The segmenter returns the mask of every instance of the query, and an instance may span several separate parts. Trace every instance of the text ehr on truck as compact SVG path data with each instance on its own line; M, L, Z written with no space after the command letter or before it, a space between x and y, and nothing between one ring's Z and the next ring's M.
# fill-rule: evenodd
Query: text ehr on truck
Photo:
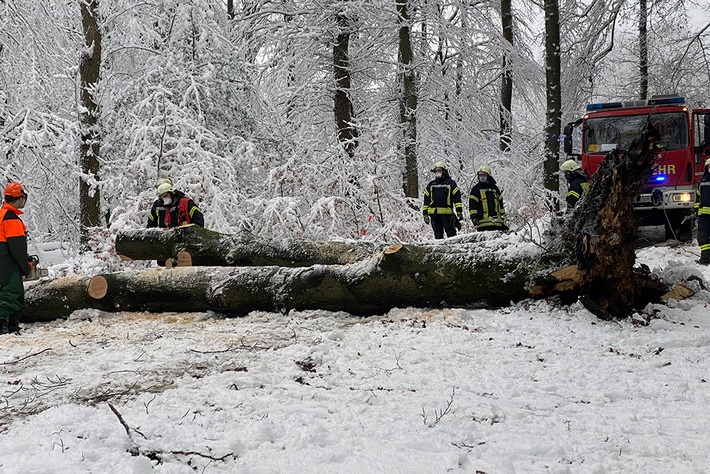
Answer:
M661 135L656 143L657 153L653 172L635 202L639 225L666 225L666 237L690 241L692 226L691 216L695 199L695 191L703 173L705 160L710 157L710 109L690 109L685 103L685 99L677 95L664 95L645 100L588 104L583 118L565 126L564 150L566 154L581 159L581 166L592 177L608 152L616 148L623 154L650 120L660 127Z

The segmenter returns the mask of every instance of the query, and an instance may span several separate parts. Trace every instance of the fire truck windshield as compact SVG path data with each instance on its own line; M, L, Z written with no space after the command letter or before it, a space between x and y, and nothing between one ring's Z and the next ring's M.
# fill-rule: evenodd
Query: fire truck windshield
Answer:
M601 153L605 154L614 149L628 150L633 140L638 137L650 118L648 114L642 115L626 115L610 117L592 117L587 119L584 124L583 134L584 140L584 151L589 154ZM659 149L670 150L682 149L688 147L688 130L686 114L679 112L671 113L655 113L650 116L652 122L659 126L661 131L661 136L656 145Z

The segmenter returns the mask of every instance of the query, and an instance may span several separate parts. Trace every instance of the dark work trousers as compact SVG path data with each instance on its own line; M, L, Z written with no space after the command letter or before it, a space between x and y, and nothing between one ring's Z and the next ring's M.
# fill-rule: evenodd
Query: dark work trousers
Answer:
M697 238L699 246L701 250L701 263L710 263L710 215L700 215L697 222L698 224Z
M456 230L452 222L452 214L431 214L430 217L431 221L431 225L436 239L444 239L444 230L449 238L450 237L456 236Z

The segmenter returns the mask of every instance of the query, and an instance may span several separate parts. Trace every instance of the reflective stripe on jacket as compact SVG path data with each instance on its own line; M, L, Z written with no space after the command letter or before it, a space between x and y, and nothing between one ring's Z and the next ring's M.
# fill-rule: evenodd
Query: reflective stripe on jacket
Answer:
M569 181L568 192L566 198L566 202L569 208L573 208L584 194L589 188L589 179L585 172L574 172L572 180Z
M489 177L489 182L483 183L479 182L473 187L469 196L469 213L472 221L480 230L489 227L503 227L504 223L503 219L505 215L504 205L502 195L493 178Z
M710 172L706 171L701 180L696 191L696 198L694 208L696 212L699 216L706 215L710 215Z
M191 223L204 227L204 218L202 212L193 200L188 198L183 193L179 192L175 192L174 202L167 206L163 204L162 199L157 199L153 204L148 216L147 228L157 227L166 228L172 228Z
M455 208L458 214L462 213L462 207L461 192L455 181L447 175L432 181L426 186L424 193L424 202L422 212L424 215L443 214L452 214Z

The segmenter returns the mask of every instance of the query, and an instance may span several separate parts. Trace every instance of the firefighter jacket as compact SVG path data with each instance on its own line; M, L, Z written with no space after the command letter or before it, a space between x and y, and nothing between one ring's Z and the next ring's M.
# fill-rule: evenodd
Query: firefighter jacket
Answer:
M160 198L154 201L148 217L147 227L173 228L192 223L204 227L204 218L202 212L193 200L187 197L180 191L173 192L173 200L169 205L165 205Z
M455 181L447 174L430 182L426 187L424 193L424 202L422 212L424 215L445 214L452 215L455 209L457 214L462 214L463 210L461 196L461 192Z
M577 203L582 196L589 188L589 178L584 170L577 170L572 172L570 180L568 182L568 192L566 198L568 209L572 209Z
M19 272L24 276L29 275L30 271L28 259L26 228L19 216L23 214L22 211L5 202L0 210L0 285L7 283L14 272Z
M696 196L694 208L695 212L698 216L710 216L710 171L706 170L702 178L698 185L696 192Z
M479 230L492 229L505 229L504 221L505 213L503 198L494 178L489 176L487 182L483 183L479 182L473 186L469 196L469 212L472 222Z

